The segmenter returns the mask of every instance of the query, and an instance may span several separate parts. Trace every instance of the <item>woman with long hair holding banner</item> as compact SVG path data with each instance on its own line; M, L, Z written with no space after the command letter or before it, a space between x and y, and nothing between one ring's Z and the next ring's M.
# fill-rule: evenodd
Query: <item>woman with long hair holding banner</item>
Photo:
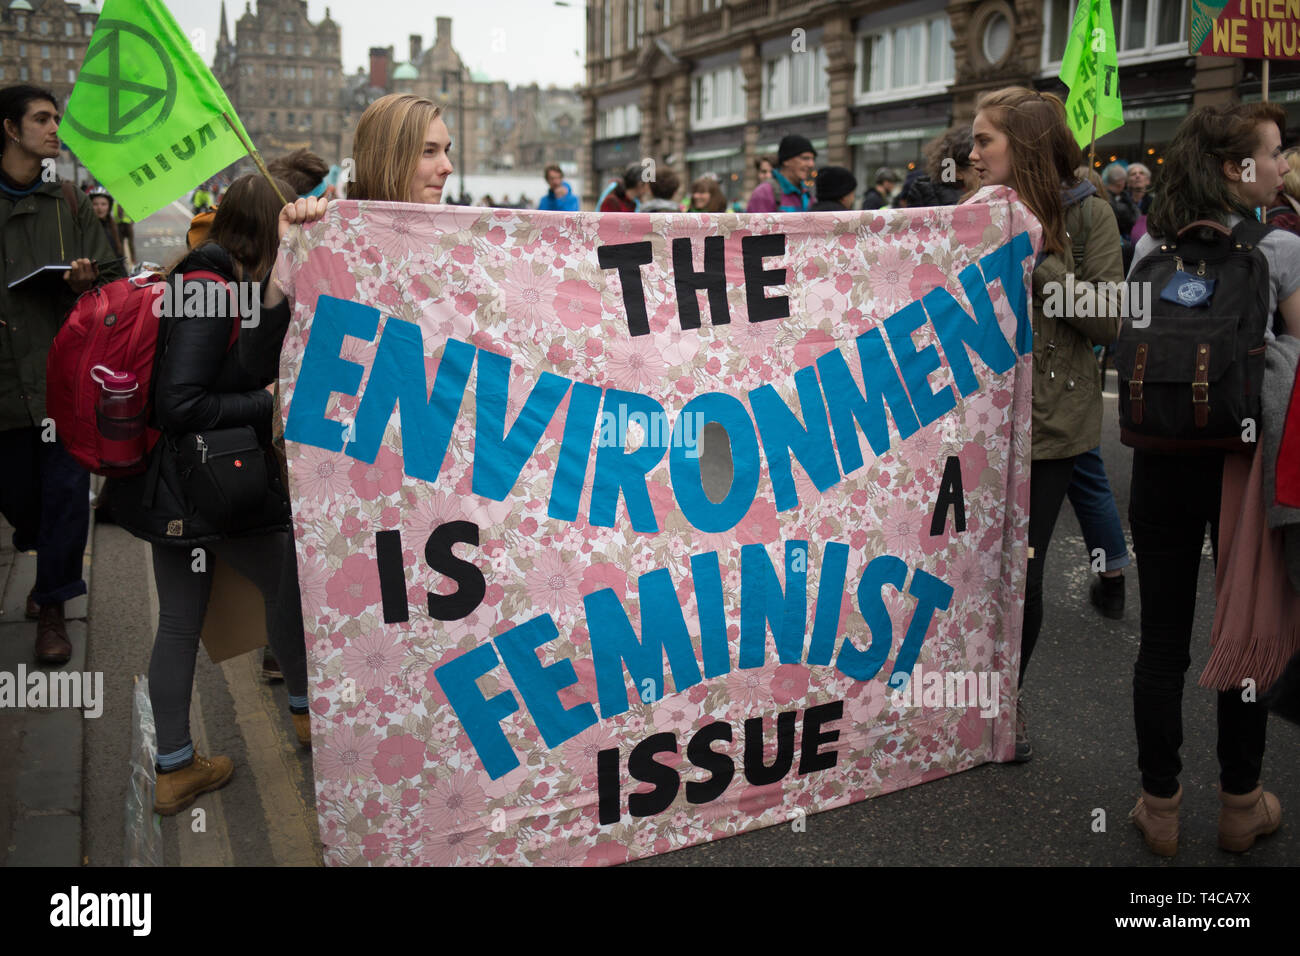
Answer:
M373 102L361 116L354 138L354 181L348 186L347 199L436 204L443 203L443 190L454 168L450 160L451 139L437 103L413 94L389 94ZM277 309L247 337L249 348L240 356L250 370L271 379L277 375L280 351L289 321L289 309L280 309L285 297L277 282L270 282L263 303L264 309ZM279 217L279 235L282 239L291 225L304 225L325 216L327 201L309 196L284 205Z
M1190 650L1200 561L1207 524L1216 560L1216 596L1221 607L1215 621L1215 648L1201 684L1217 687L1217 753L1220 769L1219 846L1238 853L1281 825L1280 801L1260 785L1268 710L1237 681L1207 680L1232 636L1241 635L1253 648L1282 645L1284 635L1270 628L1256 637L1251 630L1272 611L1283 610L1287 583L1263 595L1252 589L1267 568L1246 542L1249 515L1248 498L1238 477L1256 463L1253 440L1243 455L1209 447L1178 455L1135 446L1130 501L1130 523L1139 572L1142 626L1133 684L1134 715L1142 791L1131 816L1152 852L1172 857L1178 849L1181 789L1182 697ZM1270 380L1283 364L1273 365L1278 336L1300 336L1300 238L1280 229L1264 232L1256 221L1255 208L1268 204L1289 169L1280 149L1286 113L1273 102L1197 108L1184 120L1166 151L1162 179L1149 211L1149 231L1136 246L1131 275L1136 276L1148 255L1173 255L1163 244L1173 240L1193 271L1193 251L1211 241L1256 248L1268 266L1267 317L1263 381L1264 411L1275 386L1290 396L1295 372ZM1244 288L1243 272L1221 272L1216 284L1184 276L1180 259L1169 287L1152 293L1177 303L1186 290L1203 290L1207 316L1217 294L1232 322L1229 335L1239 335L1236 323L1252 309L1252 296L1264 290ZM1149 334L1168 336L1167 355L1180 349L1175 330L1157 318ZM1242 608L1224 628L1222 618L1224 598ZM1244 670L1264 691L1268 675L1253 667ZM1271 421L1262 415L1260 445L1270 443ZM1237 551L1248 557L1246 574L1235 574ZM1256 543L1263 531L1264 514L1255 514ZM1222 241L1212 237L1228 228L1235 231ZM1295 619L1282 622L1294 632Z
M1119 329L1119 316L1048 316L1043 301L1073 273L1082 279L1122 279L1119 233L1107 203L1096 196L1090 184L1080 184L1074 172L1084 160L1068 124L1063 104L1057 97L1022 88L1005 88L982 96L972 127L974 146L970 158L984 185L1011 186L1043 226L1043 247L1032 276L1033 372L1032 440L1028 542L1029 548L1020 666L1021 685L1042 626L1044 564L1052 532L1074 472L1076 457L1099 446L1101 434L1101 382L1092 346L1113 342ZM1023 762L1032 756L1023 699L1017 699L1016 760ZM1089 240L1081 249L1070 237L1085 234Z

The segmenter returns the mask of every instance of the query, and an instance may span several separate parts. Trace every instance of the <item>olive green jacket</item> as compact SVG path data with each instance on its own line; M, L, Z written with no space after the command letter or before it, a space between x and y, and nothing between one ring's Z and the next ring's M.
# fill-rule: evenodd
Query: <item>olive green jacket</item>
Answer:
M45 416L46 361L51 344L77 297L61 276L47 274L9 290L9 283L43 266L85 258L108 263L115 255L87 197L77 190L77 214L74 219L59 182L41 183L33 193L16 199L0 188L0 430L40 425ZM125 275L120 261L101 267L99 284Z
M1047 254L1032 272L1034 373L1032 397L1032 459L1062 459L1086 452L1100 445L1102 410L1102 381L1093 346L1110 344L1117 338L1123 319L1120 314L1078 316L1072 300L1065 316L1052 317L1045 314L1044 303L1055 282L1065 290L1067 273L1074 272L1074 281L1120 282L1124 280L1120 234L1111 206L1088 186L1066 193L1066 227L1072 247L1064 256Z

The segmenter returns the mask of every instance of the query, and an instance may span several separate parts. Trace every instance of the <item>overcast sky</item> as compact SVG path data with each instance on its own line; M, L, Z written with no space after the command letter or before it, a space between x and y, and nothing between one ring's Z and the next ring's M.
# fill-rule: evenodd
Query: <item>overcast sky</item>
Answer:
M451 16L453 45L471 68L515 85L531 84L570 86L584 81L585 13L578 0L569 8L555 6L552 0L475 0L471 2L392 0L308 0L308 17L315 23L324 17L326 5L341 31L343 68L353 74L358 66L369 67L368 48L392 45L398 62L409 59L409 34L423 34L425 49L433 44L436 16ZM214 46L220 23L220 0L163 0L187 34L198 27L208 30ZM244 12L245 0L226 0L229 28L233 41L236 21ZM204 58L210 64L213 50L211 46Z

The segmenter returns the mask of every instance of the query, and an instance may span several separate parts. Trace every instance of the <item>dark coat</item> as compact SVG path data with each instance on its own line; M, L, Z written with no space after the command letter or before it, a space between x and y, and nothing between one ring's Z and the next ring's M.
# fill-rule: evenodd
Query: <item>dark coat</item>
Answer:
M64 279L54 276L40 277L9 290L8 283L43 266L85 258L104 263L95 284L100 285L125 275L121 262L112 261L115 255L86 195L76 190L76 216L72 213L60 181L39 183L32 191L19 195L0 189L0 430L39 426L45 417L46 368L49 349L77 297Z
M1125 240L1129 240L1132 229L1141 213L1137 205L1125 190L1117 195L1111 194L1107 190L1107 197L1114 213L1121 238Z
M193 545L225 537L261 534L290 528L289 501L270 450L272 395L265 388L270 379L251 375L238 361L238 348L229 348L230 325L224 320L197 316L163 318L159 333L159 352L152 384L151 424L164 433L150 455L149 469L143 474L109 481L107 486L116 522L136 536L161 544ZM241 521L238 532L220 532L195 511L184 490L181 465L175 451L177 441L191 432L253 425L267 458L268 490L261 509ZM220 246L209 243L191 252L177 268L176 272L210 271L234 281L231 258Z

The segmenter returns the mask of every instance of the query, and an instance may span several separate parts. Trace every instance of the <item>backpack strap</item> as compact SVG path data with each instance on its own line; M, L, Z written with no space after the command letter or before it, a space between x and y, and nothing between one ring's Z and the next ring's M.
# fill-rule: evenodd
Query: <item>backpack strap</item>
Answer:
M182 273L187 278L193 278L218 282L225 286L232 300L231 315L233 319L227 349L233 347L238 337L241 321L237 308L238 298L229 281L215 272L204 270Z
M1257 246L1262 239L1278 227L1272 225L1261 223L1254 219L1244 218L1231 230L1231 235L1234 240L1242 242L1251 246Z

